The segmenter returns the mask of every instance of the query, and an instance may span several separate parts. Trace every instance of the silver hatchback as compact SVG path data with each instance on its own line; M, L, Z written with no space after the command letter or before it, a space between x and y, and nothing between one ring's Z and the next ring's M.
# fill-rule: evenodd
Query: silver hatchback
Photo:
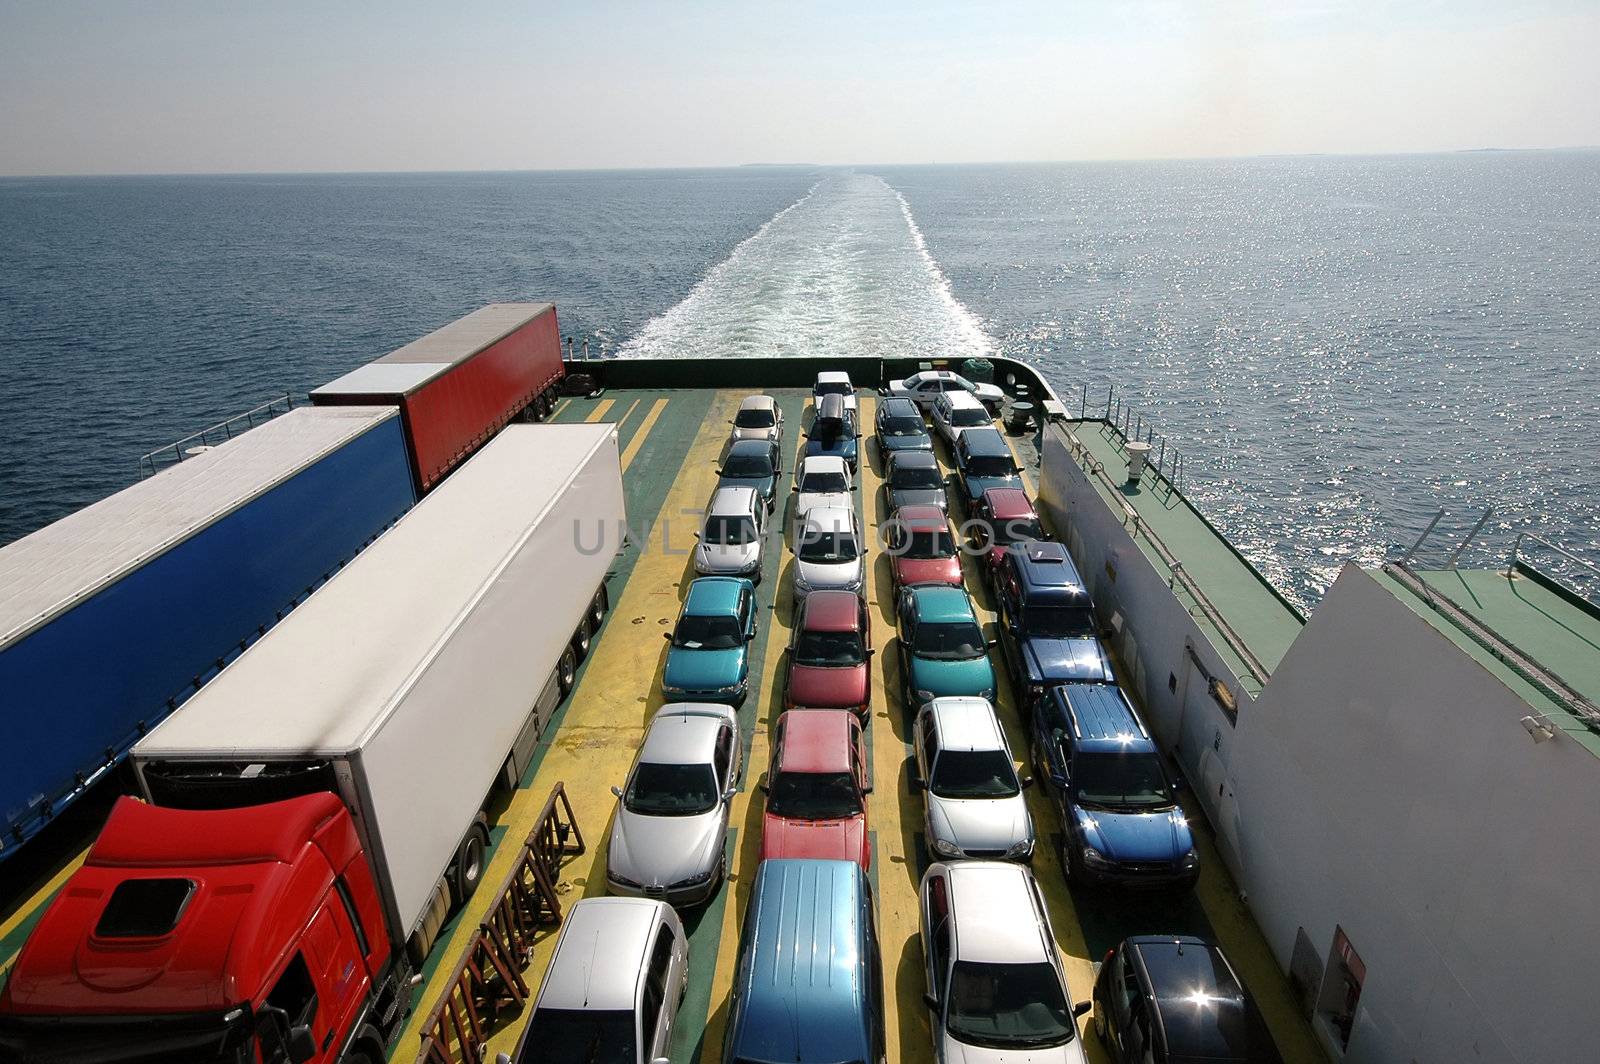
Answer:
M742 401L736 415L731 421L731 441L754 439L782 443L784 415L771 395L750 395Z
M935 859L1006 859L1031 861L1035 848L1035 831L1023 792L1032 778L1017 776L1012 755L991 703L979 697L940 697L926 704L915 719L913 739L916 774L926 792L925 834Z
M729 486L715 490L708 507L693 558L696 572L705 575L746 577L758 583L763 569L767 508L753 488Z

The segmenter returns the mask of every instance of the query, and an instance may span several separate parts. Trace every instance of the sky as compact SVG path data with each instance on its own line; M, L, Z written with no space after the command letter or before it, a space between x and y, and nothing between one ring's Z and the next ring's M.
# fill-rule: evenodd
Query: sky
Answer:
M1218 0L1062 0L963 4L885 0L821 3L577 0L564 4L250 0L106 2L0 0L0 174L493 170L709 166L755 163L884 164L1600 146L1600 0Z

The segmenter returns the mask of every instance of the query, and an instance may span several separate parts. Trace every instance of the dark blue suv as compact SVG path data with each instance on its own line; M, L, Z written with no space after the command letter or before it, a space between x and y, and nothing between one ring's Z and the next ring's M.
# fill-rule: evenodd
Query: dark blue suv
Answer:
M1059 542L1037 541L1024 543L1004 553L994 579L1004 654L1014 687L1029 708L1053 685L1074 682L1114 683L1115 679L1109 660L1097 636L1092 603L1087 590L1065 547Z
M1199 877L1199 861L1191 831L1157 747L1121 689L1113 684L1077 683L1050 687L1035 707L1030 736L1032 755L1063 822L1062 867L1080 883L1138 888L1190 890Z

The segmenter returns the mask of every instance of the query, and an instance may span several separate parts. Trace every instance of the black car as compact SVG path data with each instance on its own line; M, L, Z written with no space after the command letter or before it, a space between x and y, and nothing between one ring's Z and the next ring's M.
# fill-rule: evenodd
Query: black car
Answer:
M879 404L876 417L875 432L880 452L885 456L901 451L932 451L932 441L920 411L914 402L907 398L887 398Z
M1150 936L1131 937L1107 954L1098 974L1094 991L1094 1028L1101 1042L1117 1064L1177 1064L1194 1060L1218 1064L1283 1064L1259 1010L1218 946L1193 936Z
M897 451L889 454L886 463L884 489L891 514L903 507L914 505L933 505L948 514L948 503L945 488L945 479L939 468L937 460L931 451Z
M770 440L746 439L731 442L718 469L719 479L717 487L751 487L764 502L769 512L774 508L777 477L781 474L781 453L779 443Z
M977 427L964 430L956 442L953 451L966 502L969 507L981 500L986 490L993 488L1022 487L1020 473L1011 450L999 431L991 427Z

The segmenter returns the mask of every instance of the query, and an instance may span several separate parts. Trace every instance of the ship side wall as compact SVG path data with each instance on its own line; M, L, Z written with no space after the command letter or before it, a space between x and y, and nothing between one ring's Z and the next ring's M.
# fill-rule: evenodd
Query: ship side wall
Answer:
M1462 1061L1536 1061L1546 1064L1595 1059L1594 987L1600 982L1600 914L1592 903L1600 870L1600 768L1593 754L1565 736L1536 744L1520 723L1528 704L1370 574L1348 565L1275 673L1237 737L1232 762L1242 816L1240 834L1249 904L1283 967L1316 974L1326 972L1339 928L1366 971L1345 1061L1456 1064ZM1339 989L1325 985L1308 989L1331 1014ZM1332 1046L1332 1028L1321 1008L1312 1026Z

